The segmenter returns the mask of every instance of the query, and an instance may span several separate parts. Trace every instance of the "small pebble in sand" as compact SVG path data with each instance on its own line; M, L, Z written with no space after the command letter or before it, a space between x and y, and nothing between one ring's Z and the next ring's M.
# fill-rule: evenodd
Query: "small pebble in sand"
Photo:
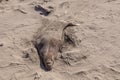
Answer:
M3 45L3 43L0 43L0 47L4 46Z
M29 58L29 53L27 51L23 51L23 58Z

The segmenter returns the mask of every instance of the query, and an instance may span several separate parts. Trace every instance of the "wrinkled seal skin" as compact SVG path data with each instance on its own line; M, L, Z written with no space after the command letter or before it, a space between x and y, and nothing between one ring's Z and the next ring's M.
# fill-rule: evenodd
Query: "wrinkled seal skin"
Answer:
M42 59L44 66L47 70L51 70L54 64L54 62L57 57L60 45L60 41L55 39L56 38L46 37L42 37L38 46L39 48L39 54L41 59Z

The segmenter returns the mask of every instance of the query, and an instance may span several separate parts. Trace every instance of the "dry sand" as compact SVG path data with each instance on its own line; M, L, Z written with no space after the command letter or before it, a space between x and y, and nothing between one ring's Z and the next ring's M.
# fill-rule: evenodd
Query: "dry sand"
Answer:
M120 80L120 0L0 0L0 80ZM36 50L31 42L35 38L32 36L41 34L44 29L53 34L54 37L59 37L60 39L62 29L67 25L61 21L70 22L75 24L79 24L79 25L67 28L65 32L70 35L72 35L73 40L74 40L77 47L71 47L67 50L66 47L62 53L62 60L60 57L55 63L54 68L50 71L46 71L40 67L40 62L39 57ZM48 11L41 10L36 6L39 5L48 10Z

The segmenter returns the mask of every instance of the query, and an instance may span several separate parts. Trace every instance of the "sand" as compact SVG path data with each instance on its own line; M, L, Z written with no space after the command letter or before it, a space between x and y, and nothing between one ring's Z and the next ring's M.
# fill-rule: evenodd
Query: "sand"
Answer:
M120 80L120 0L0 0L0 80ZM62 58L60 57L56 60L53 69L50 71L46 71L40 67L40 60L36 49L32 43L33 40L35 40L35 36L38 36L45 33L42 31L47 31L48 35L52 35L57 38L61 38L64 27L69 23L77 24L75 25L77 26L67 27L64 32L65 34L70 36L74 43L74 45L69 44L65 43L67 47L64 47L62 54Z

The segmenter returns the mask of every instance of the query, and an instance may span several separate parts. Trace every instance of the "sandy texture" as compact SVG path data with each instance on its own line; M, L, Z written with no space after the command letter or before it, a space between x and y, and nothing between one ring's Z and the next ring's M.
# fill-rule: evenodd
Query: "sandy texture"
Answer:
M120 0L0 0L0 80L120 80ZM56 60L54 67L51 71L46 71L40 67L40 62L39 57L35 48L32 43L36 36L38 36L46 31L52 35L56 38L61 38L64 27L70 22L77 24L77 26L67 27L63 33L67 35L71 38L75 45L67 45L67 48L63 48L62 57Z

